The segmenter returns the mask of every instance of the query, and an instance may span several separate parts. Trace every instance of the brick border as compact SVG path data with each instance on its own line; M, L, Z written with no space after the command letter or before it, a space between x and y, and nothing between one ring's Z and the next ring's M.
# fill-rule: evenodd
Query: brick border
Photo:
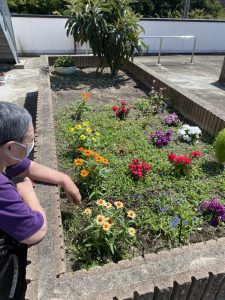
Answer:
M34 300L38 299L49 300L75 299L80 300L104 300L115 299L134 300L148 299L160 300L164 299L183 300L199 299L203 300L218 299L225 299L225 252L224 248L225 238L214 240L161 252L157 254L149 254L144 257L137 257L131 260L122 260L118 264L110 263L100 267L95 267L88 271L84 270L66 273L63 233L60 213L59 192L58 187L51 185L36 185L37 193L47 214L48 224L48 233L44 240L36 246L28 249L28 262L26 278L28 284L25 299ZM40 69L36 135L35 160L48 166L57 168L57 163L55 143L53 112L50 84L49 67L48 62L52 64L55 57L42 56ZM187 94L182 97L181 91L176 91L178 96L172 103L176 102L180 110L188 110L187 116L193 112L193 105L197 105L193 115L195 119L201 112L201 121L204 125L208 114L211 116L207 125L210 130L211 126L217 132L224 124L224 119L215 115L211 112L205 110L204 106L189 99ZM75 58L79 67L95 66L97 61L93 56L80 56ZM143 69L143 82L149 83L155 76ZM141 66L131 63L129 67L140 72ZM162 80L157 79L156 85L161 86ZM173 93L172 89L168 94Z

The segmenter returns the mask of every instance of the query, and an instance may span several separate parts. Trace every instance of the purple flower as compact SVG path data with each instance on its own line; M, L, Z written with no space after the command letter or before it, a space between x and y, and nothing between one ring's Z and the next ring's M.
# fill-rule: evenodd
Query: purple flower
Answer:
M219 222L223 222L225 219L225 207L224 205L220 203L220 200L216 198L212 198L212 199L205 201L202 202L199 207L199 210L203 217L204 217L208 220L211 225L215 227L218 226Z
M165 125L169 125L169 126L173 125L177 125L179 124L179 120L178 116L174 113L172 114L171 114L163 119L162 124Z
M150 138L152 142L155 146L160 147L167 145L171 140L172 131L168 130L165 132L160 131L162 130L158 130L154 133L151 133L150 136Z

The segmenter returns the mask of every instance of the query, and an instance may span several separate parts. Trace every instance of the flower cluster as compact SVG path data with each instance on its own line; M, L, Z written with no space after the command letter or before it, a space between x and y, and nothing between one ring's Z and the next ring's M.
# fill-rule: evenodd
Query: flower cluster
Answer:
M118 222L115 222L116 217L115 212L113 209L113 205L109 202L106 201L102 199L97 199L96 203L99 208L105 208L108 210L103 210L101 214L98 214L95 218L95 222L101 227L103 231L109 231L113 225L117 223ZM124 205L122 201L116 201L112 204L114 204L114 209L118 210L124 208ZM134 220L136 218L136 214L134 211L130 210L126 212L126 216L130 219ZM132 227L128 227L126 231L130 234L128 235L134 236L136 232L136 230ZM92 215L92 209L88 208L84 209L84 213L87 217Z
M120 106L116 105L112 107L112 109L115 113L116 117L117 117L121 120L125 120L127 116L128 115L130 110L133 107L129 105L128 104L127 102L122 100L121 102L120 100Z
M84 158L78 158L74 159L74 165L78 167L80 167L84 168L80 170L80 176L82 177L86 177L91 173L94 171L98 170L96 164L101 164L106 165L109 163L108 159L107 159L103 157L98 153L92 150L79 147L81 148L77 148L77 151L82 153L83 157ZM85 168L82 167L84 167L85 165Z
M171 140L171 136L172 132L169 130L165 131L167 132L163 132L160 130L158 130L154 133L150 134L150 138L153 144L158 147L162 147L168 144Z
M163 119L162 124L165 125L171 126L175 126L179 125L180 122L178 116L174 113L172 114L171 114Z
M202 133L199 127L193 126L191 126L187 124L184 124L180 130L179 128L178 135L179 139L181 140L189 143L190 142L195 143L200 137Z
M189 157L183 156L177 156L177 155L173 153L169 153L171 154L168 154L168 159L172 164L174 167L176 173L180 175L188 175L190 173L191 167L191 159Z
M212 199L205 201L202 202L199 207L199 210L202 215L205 219L207 221L213 226L218 226L221 221L222 223L225 219L225 208L224 204L220 203L220 200L215 198L212 198Z
M195 150L196 151L192 151L190 154L191 157L198 158L202 157L202 155L199 151Z
M86 121L78 124L77 124L73 127L69 128L69 132L72 133L74 140L74 144L78 145L79 146L86 146L90 147L94 144L95 145L98 141L101 134L99 132L92 130L93 129L89 126L89 122Z
M131 169L131 173L134 179L138 179L143 178L147 175L147 170L148 172L151 168L152 167L148 164L138 159L134 159L130 165L129 166L130 171Z

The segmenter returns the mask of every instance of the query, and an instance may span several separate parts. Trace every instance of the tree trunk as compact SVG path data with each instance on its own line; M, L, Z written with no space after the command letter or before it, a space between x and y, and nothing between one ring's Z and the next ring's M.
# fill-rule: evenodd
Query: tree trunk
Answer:
M225 56L224 58L223 65L221 71L220 78L219 76L219 81L225 83Z

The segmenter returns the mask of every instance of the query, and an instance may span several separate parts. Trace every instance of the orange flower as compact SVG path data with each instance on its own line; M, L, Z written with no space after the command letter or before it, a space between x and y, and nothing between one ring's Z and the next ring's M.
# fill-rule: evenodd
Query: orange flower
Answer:
M127 216L132 219L135 219L136 217L136 213L134 211L130 210L127 212Z
M77 151L78 151L82 152L86 150L82 147L78 148L77 147Z
M96 201L96 204L99 206L106 206L106 201L102 199L100 199Z
M81 92L82 98L84 101L88 101L90 99L92 94L90 93Z
M103 157L101 162L105 164L108 164L109 161L106 159L104 158Z
M120 201L115 201L114 204L115 205L117 209L123 208L124 206L124 204Z
M112 225L108 222L104 222L102 225L102 229L105 231L109 231Z
M102 157L99 155L95 155L95 161L98 162L102 162Z
M85 156L89 156L93 154L93 151L91 150L84 150L84 154Z
M102 215L97 215L96 219L97 223L101 225L102 224L104 223L105 219L106 218Z
M79 166L83 165L83 159L79 158L78 158L74 160L74 164L77 166Z
M80 175L83 177L87 177L89 173L88 171L84 169L85 170L81 170Z

